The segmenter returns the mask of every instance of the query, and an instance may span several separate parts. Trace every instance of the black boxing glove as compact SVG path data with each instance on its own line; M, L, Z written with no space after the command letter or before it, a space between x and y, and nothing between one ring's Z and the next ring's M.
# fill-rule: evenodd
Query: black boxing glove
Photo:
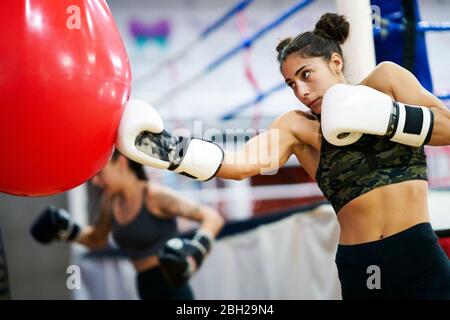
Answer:
M208 232L203 230L199 230L192 240L186 239L174 238L167 241L164 247L159 251L160 267L167 282L173 286L181 286L186 283L189 279L201 266L206 256L210 251L213 241L213 236Z
M41 212L32 225L30 229L31 234L36 241L44 244L48 244L54 240L71 241L77 238L81 230L80 226L72 220L69 213L63 209L57 209L53 206L49 206Z

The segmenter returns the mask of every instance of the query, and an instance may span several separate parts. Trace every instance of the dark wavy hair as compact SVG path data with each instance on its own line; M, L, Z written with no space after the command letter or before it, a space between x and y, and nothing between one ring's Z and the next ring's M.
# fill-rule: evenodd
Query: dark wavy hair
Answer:
M139 180L144 181L148 181L149 179L146 173L143 165L139 163L125 157L126 158L128 163L128 167L135 175L138 179ZM111 161L115 162L121 153L116 149L115 149L111 158Z
M348 37L349 33L350 25L343 15L339 15L334 13L325 13L320 18L313 31L308 31L300 34L294 38L287 38L280 41L276 48L278 53L277 58L280 65L292 54L298 54L304 58L317 57L322 57L328 61L333 53L337 53L344 59L340 45L343 44Z

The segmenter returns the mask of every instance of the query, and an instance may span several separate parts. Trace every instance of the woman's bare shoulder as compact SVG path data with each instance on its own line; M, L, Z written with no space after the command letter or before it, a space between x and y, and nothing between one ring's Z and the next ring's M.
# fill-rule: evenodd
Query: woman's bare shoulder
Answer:
M276 118L271 127L274 128L292 128L293 125L303 124L307 124L312 121L318 121L318 118L310 112L306 111L298 110L291 110Z
M370 87L379 91L387 94L393 97L393 89L392 80L395 79L395 74L401 72L402 72L403 68L397 64L389 61L385 61L378 64L374 69L366 78L362 80L360 84Z
M292 110L283 114L276 119L273 123L271 127L273 129L284 129L289 131L294 139L300 144L305 144L313 146L315 148L320 148L320 123L317 117L313 114L311 112L299 110Z
M149 181L148 183L147 181L147 199L152 199L153 201L158 200L158 198L167 194L172 194L175 192L171 188L157 182L153 181Z

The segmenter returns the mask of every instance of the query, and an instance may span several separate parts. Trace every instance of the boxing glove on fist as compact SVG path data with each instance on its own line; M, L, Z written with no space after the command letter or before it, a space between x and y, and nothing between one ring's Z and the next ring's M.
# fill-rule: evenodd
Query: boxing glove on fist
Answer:
M342 146L354 143L364 134L370 134L384 136L391 141L415 147L419 147L428 143L433 129L434 117L431 109L419 106L412 106L393 101L391 97L381 92L366 86L360 85L356 86L341 84L336 84L327 90L323 98L321 113L321 127L324 138L330 143L337 146Z
M127 104L118 129L118 133L116 143L118 150L127 157L135 161L151 167L162 169L168 169L201 181L205 181L213 177L220 168L224 155L222 148L214 143L199 139L174 135L164 130L164 125L162 119L154 108L144 101L132 99Z
M31 234L36 241L45 244L52 242L53 240L72 241L80 234L81 227L72 220L68 212L62 209L57 209L53 206L49 206L41 212L32 225L30 230Z
M180 286L186 283L193 274L199 269L210 250L213 242L212 236L201 230L196 234L192 240L176 238L174 238L168 241L159 253L160 265L163 274L168 283L174 286Z

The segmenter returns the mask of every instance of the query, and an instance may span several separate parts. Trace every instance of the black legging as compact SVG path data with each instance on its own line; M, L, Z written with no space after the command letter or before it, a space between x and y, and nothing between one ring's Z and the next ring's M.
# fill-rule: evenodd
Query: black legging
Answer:
M341 283L343 299L450 299L450 261L439 244L438 239L429 223L420 223L406 230L381 240L355 245L339 245L336 257L336 262ZM369 284L375 275L375 268L379 271L380 289Z
M159 266L139 273L137 275L137 285L139 296L142 300L194 300L194 295L188 283L180 287L173 287L168 284L165 280Z

